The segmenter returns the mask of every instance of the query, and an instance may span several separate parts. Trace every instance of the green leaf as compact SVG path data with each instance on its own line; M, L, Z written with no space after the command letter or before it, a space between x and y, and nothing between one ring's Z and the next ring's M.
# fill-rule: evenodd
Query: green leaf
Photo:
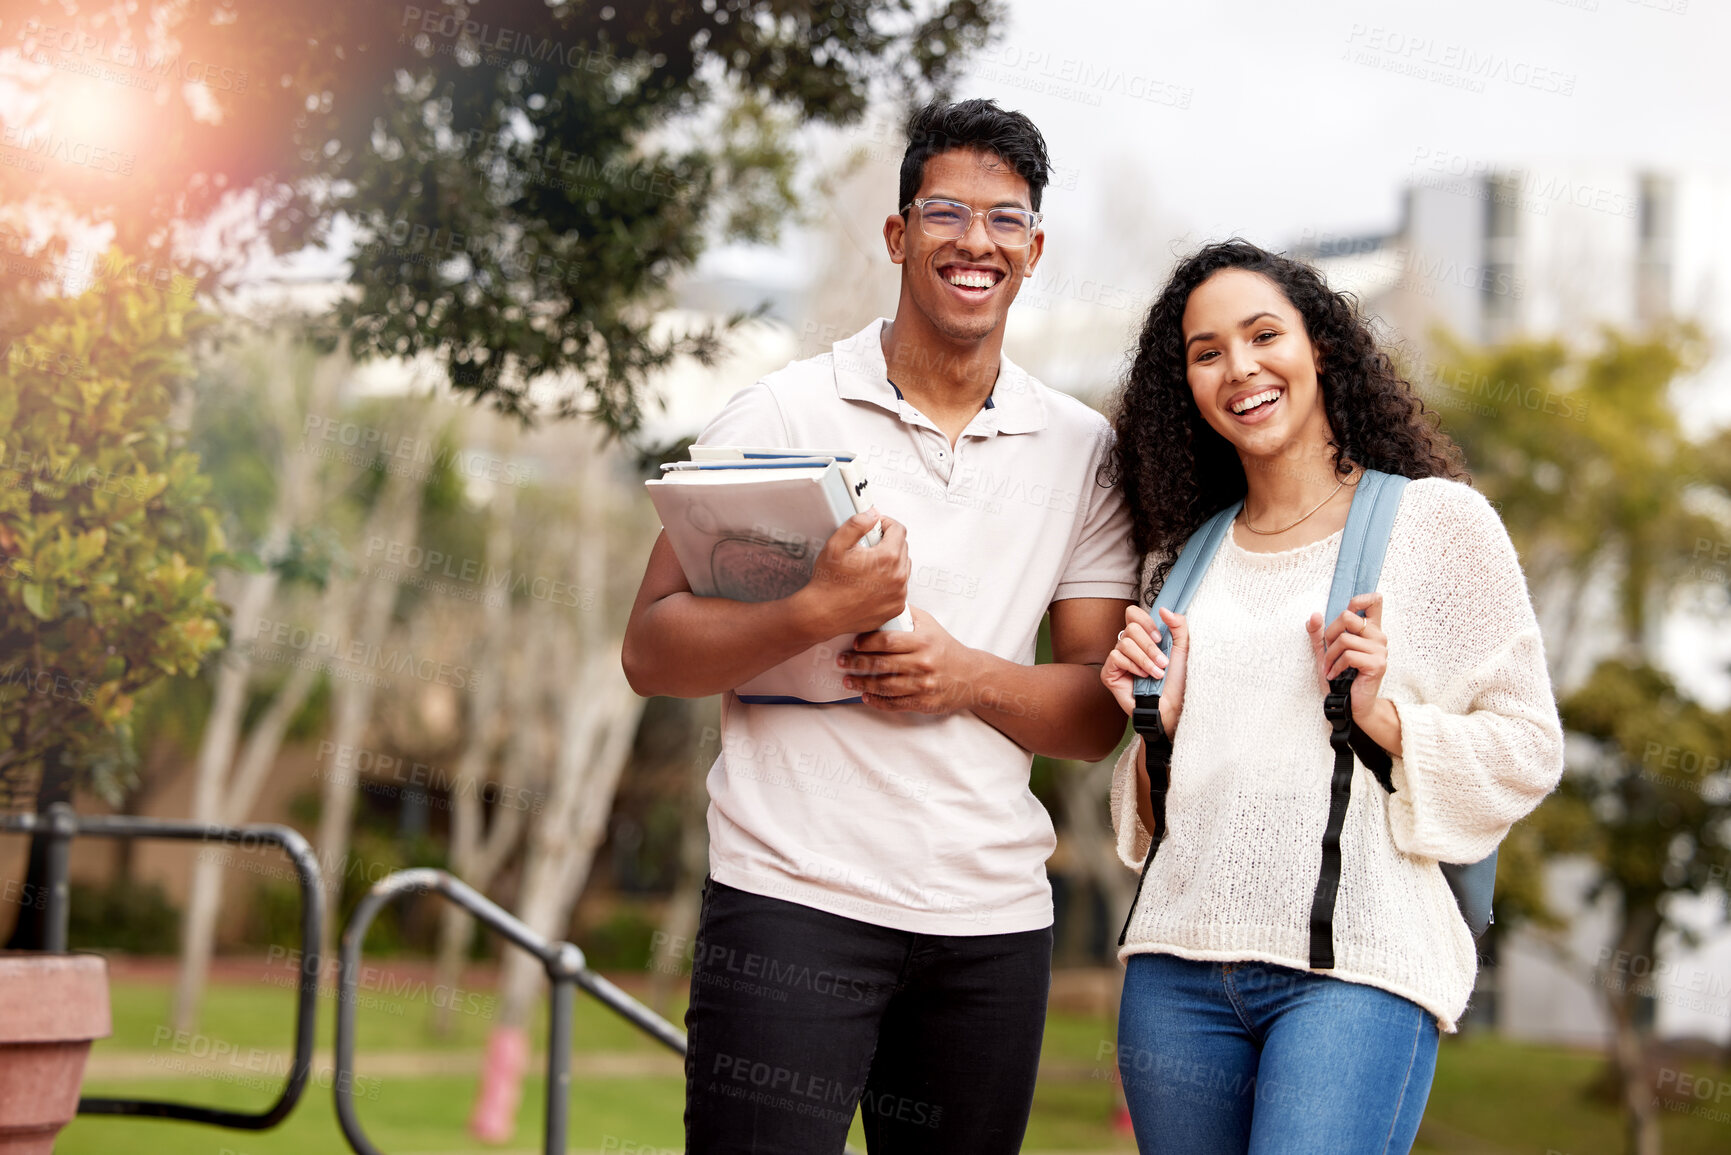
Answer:
M22 597L26 609L39 620L48 621L55 617L56 606L52 591L48 587L38 583L24 583Z

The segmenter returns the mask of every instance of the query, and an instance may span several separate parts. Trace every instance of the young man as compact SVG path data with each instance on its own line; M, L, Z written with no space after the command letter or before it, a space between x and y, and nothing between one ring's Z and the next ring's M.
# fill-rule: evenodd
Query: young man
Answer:
M993 1155L1019 1152L1035 1082L1049 981L1052 905L1044 864L1055 843L1051 822L1028 788L1031 753L1092 760L1105 756L1123 734L1123 717L1097 677L1136 587L1123 500L1096 480L1111 443L1106 420L1077 401L1047 389L1001 355L1006 312L1044 251L1038 211L1049 168L1044 141L1027 117L978 100L923 109L911 121L897 212L883 226L890 261L902 266L898 310L818 357L794 363L736 395L700 436L701 443L851 449L866 465L879 510L852 518L827 541L808 584L784 600L754 604L693 596L665 536L655 545L625 638L624 669L638 693L692 697L723 693L722 751L709 776L711 853L687 1016L687 1150L697 1155L830 1155L841 1152L857 1105L872 1152ZM859 636L835 661L862 703L824 706L743 704L729 690L766 669L844 633ZM1040 622L1050 612L1053 662L1033 665ZM878 631L906 602L913 611L912 632ZM873 548L854 548L881 515L884 539Z

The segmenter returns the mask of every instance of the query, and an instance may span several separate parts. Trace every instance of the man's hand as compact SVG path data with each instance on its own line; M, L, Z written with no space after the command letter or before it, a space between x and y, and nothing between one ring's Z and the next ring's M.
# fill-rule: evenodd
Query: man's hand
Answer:
M947 714L971 707L982 693L989 694L989 689L975 684L975 652L952 637L924 610L912 608L913 631L873 631L860 634L853 648L838 655L837 662L847 675L844 685L860 691L865 705L887 711Z
M1127 603L1116 598L1083 598L1055 602L1050 609L1053 662L1027 666L969 646L950 635L928 612L912 607L913 631L873 631L857 636L853 648L837 656L847 682L861 694L865 706L884 711L947 715L969 712L1027 750L1057 758L1095 761L1106 756L1121 738L1125 721L1100 681L1099 664L1111 650L1114 631Z
M805 586L787 597L767 602L746 602L694 595L665 531L656 539L626 630L621 661L632 688L641 695L700 697L728 691L799 653L839 636L875 630L904 610L910 569L904 527L883 517L884 537L876 547L860 548L857 543L880 519L874 511L849 517L828 539Z
M811 579L790 598L798 603L800 617L810 624L812 635L827 638L842 634L874 631L906 608L908 582L911 572L904 526L871 510L851 516L831 535L815 561ZM884 535L876 546L860 548L858 543L881 520Z

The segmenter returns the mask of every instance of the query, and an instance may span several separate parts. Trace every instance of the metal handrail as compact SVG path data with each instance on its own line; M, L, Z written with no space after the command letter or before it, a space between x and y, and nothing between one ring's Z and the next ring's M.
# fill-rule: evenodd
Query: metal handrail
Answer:
M267 1130L291 1114L310 1079L321 968L322 880L316 856L305 838L292 828L271 824L228 826L120 815L78 815L67 803L54 803L46 813L0 814L0 832L47 838L48 889L44 933L46 953L66 953L68 943L70 843L74 837L145 838L237 844L257 843L280 846L293 864L301 892L301 962L298 980L294 1055L283 1090L272 1105L258 1114L163 1101L81 1097L77 1114L170 1119L241 1130ZM395 872L373 886L354 911L342 934L333 1091L339 1123L347 1142L358 1155L382 1155L362 1130L353 1105L355 1020L361 947L367 930L381 908L400 895L433 892L455 903L543 963L552 987L549 1027L545 1152L563 1154L569 1126L569 1085L575 987L580 987L671 1051L683 1056L688 1048L686 1034L587 966L582 950L568 942L551 942L456 877L442 870L422 868Z
M447 872L427 867L397 871L375 884L355 909L341 936L341 974L338 995L335 1067L332 1082L338 1120L347 1141L358 1155L383 1155L367 1137L356 1114L353 1100L355 1020L361 950L367 929L380 909L402 894L438 893L541 961L551 985L547 1066L544 1151L551 1155L565 1152L568 1122L574 988L579 986L661 1043L682 1056L686 1050L686 1036L666 1020L588 968L582 951L570 942L551 942L495 903Z
M163 1101L89 1097L79 1099L78 1114L174 1119L240 1130L266 1130L280 1123L296 1106L310 1077L315 1036L323 901L322 878L311 844L298 832L284 825L258 824L235 827L121 815L77 815L67 803L53 803L46 814L0 815L0 832L40 835L48 839L49 889L45 914L45 941L47 953L65 953L68 939L70 843L73 837L150 838L235 844L260 843L281 846L295 868L302 898L301 947L294 1054L282 1093L271 1106L258 1114Z

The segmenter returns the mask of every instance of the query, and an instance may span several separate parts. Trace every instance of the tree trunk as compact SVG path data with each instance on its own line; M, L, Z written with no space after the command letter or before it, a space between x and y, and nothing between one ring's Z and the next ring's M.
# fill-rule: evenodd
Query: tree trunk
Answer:
M310 663L295 666L247 735L237 757L231 748L223 763L232 763L232 771L218 775L229 782L226 791L209 801L214 812L207 813L196 799L194 820L234 826L247 822L291 723L315 686L318 670ZM210 847L197 854L183 921L181 967L177 982L173 1014L176 1030L189 1031L196 1029L197 1009L212 957L225 868L231 852ZM331 634L346 616L341 590L328 590L317 619L319 630ZM236 730L245 699L245 679L250 676L251 660L248 655L241 678L239 707L232 709ZM225 689L219 679L218 702Z
M589 659L585 675L576 679L566 709L566 725L558 758L559 767L545 813L533 828L520 898L515 914L537 933L554 940L564 938L577 896L581 893L596 849L601 843L620 772L627 761L644 704L624 681L618 644ZM525 1048L524 1029L545 978L539 963L524 951L508 950L501 970L499 1014L488 1053L517 1054ZM510 1139L521 1094L521 1064L502 1063L485 1068L470 1131L483 1141L504 1142Z
M496 812L491 830L484 833L484 780L505 729L499 716L506 676L506 648L514 641L533 646L541 632L532 628L522 631L527 637L513 638L513 620L534 619L530 611L512 615L508 582L496 599L483 603L480 635L473 647L473 669L483 672L481 680L472 692L465 741L454 768L451 797L449 862L453 873L484 894L524 825L521 811L511 807ZM455 903L444 903L435 960L435 985L453 989L459 986L473 932L473 918ZM515 487L501 486L488 504L484 580L509 571L514 549ZM452 1031L452 1001L434 1001L431 1024L433 1035L447 1038ZM526 670L512 685L533 685ZM519 714L526 726L534 723Z
M576 508L568 539L550 543L555 556L576 557L576 588L593 592L593 609L578 614L562 661L547 664L553 685L564 689L555 706L561 730L547 806L533 825L516 915L535 931L551 939L562 939L610 815L617 781L632 748L644 703L630 688L622 673L620 632L612 626L608 594L610 553L603 501L606 490L606 463L598 445L585 454L575 486ZM501 977L500 1008L469 1131L484 1141L499 1142L510 1138L521 1093L524 1027L545 974L523 951L507 951Z
M495 667L500 681L508 680L511 691L506 713L509 733L504 743L501 794L514 799L513 804L496 810L484 836L480 833L482 809L478 795L470 800L475 839L460 861L453 850L453 871L479 890L486 891L520 847L531 822L545 810L551 744L547 716L552 711L541 709L547 688L543 683L550 656L550 639L557 637L557 626L541 606L516 611L517 629L523 638L515 663ZM464 913L460 921L452 920L441 924L441 934L457 935L450 923L466 928L472 920ZM452 977L459 973L463 955L455 952L446 964ZM435 1030L449 1023L448 1012L442 1015L435 1007Z
M125 792L116 813L130 817L142 816L146 805L179 766L183 749L179 743L159 737L144 755L138 774L136 787ZM138 839L114 839L112 875L117 880L128 881L133 877Z
M227 775L239 738L253 663L250 641L239 640L219 657L211 709L201 736L196 764L191 818L197 822L216 824L222 820L221 807ZM196 855L182 921L181 954L171 1013L174 1029L183 1033L195 1030L213 946L217 912L221 901L222 857L201 851ZM241 577L241 594L234 600L233 629L238 639L245 638L245 623L259 621L277 585L277 574L270 571ZM281 549L288 535L287 518L282 516L266 538L266 550Z
M1644 995L1636 982L1611 970L1609 961L1601 967L1599 982L1612 1022L1611 1061L1620 1085L1625 1114L1625 1148L1627 1155L1661 1155L1660 1117L1649 1066L1649 1037L1638 1020L1637 1008ZM1632 900L1625 895L1623 921L1613 959L1644 959L1652 967L1661 918L1653 898Z
M201 737L195 768L192 819L205 823L245 822L256 793L241 799L231 797L229 775L241 733L253 667L252 634L278 590L278 573L268 568L262 573L240 575L231 618L232 644L218 659L212 705ZM181 957L171 1012L173 1027L181 1032L195 1030L211 955L222 884L221 857L201 853L195 862L182 924ZM324 358L314 363L296 352L290 336L283 333L267 358L272 373L259 393L285 443L300 429L304 413L328 410L344 365L343 358ZM313 456L288 451L277 461L279 482L276 504L258 550L268 564L281 555L305 512L318 507L318 473ZM249 740L249 753L267 766L274 758L276 746ZM278 377L274 372L285 365L289 368ZM292 674L285 689L297 685Z
M559 772L543 815L532 832L517 916L538 933L553 939L564 938L574 904L586 881L595 851L602 842L618 779L627 760L644 704L624 682L618 646L590 659L588 674L580 679L566 706L567 722L559 755ZM517 1025L527 1022L542 977L539 965L522 951L509 952L501 978L500 1024ZM619 684L610 687L601 680L610 674Z
M340 911L359 774L328 773L323 777L316 845L321 863L326 864L323 951L329 956ZM405 470L388 473L384 486L366 522L365 541L413 542L418 533L425 478L421 475ZM359 670L361 677L333 679L330 741L333 749L341 753L363 745L375 696L376 669ZM349 620L354 632L332 636L351 638L362 654L379 653L390 628L399 588L396 579L387 580L376 573L348 581L365 583L352 596L357 611ZM421 406L415 404L407 428L417 427ZM405 687L405 692L413 696L413 687Z
M46 752L43 757L36 802L36 814L45 816L53 803L73 801L74 769L63 756L63 750L57 747ZM20 902L18 917L11 935L5 946L5 950L40 951L46 947L47 926L45 905L37 902ZM28 863L23 895L47 894L51 884L48 868L48 839L43 835L33 835L30 840Z

